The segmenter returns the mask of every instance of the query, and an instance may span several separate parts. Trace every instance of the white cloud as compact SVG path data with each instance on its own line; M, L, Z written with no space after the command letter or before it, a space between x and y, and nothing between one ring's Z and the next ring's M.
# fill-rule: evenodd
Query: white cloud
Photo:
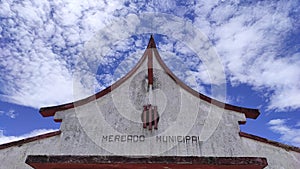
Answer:
M272 131L281 135L280 140L288 144L292 144L292 145L300 147L300 129L295 127L297 127L297 125L293 126L287 124L288 120L286 119L273 119L268 122L269 128Z
M284 111L300 108L300 74L299 70L300 60L300 53L288 51L294 47L286 48L286 41L290 33L294 31L297 20L290 15L289 11L293 11L298 5L292 1L269 1L267 2L261 2L250 4L243 4L236 2L227 2L209 5L212 8L199 6L196 10L198 11L203 10L207 12L207 18L197 17L195 22L216 44L217 49L228 73L227 75L233 85L247 84L253 87L254 90L267 92L266 99L268 99L267 110Z
M16 110L10 109L12 110L4 111L0 111L0 116L4 115L12 119L15 119L18 115L19 114L14 111Z
M20 3L0 1L0 15L2 19L0 25L0 35L3 40L0 44L0 76L1 92L0 99L10 102L38 108L42 106L60 104L73 100L73 76L74 70L72 66L80 56L86 42L92 38L98 30L112 22L115 17L124 16L134 13L141 13L145 11L165 12L192 20L195 26L200 28L215 44L220 55L220 60L224 65L227 76L233 85L245 84L252 86L254 90L266 92L267 106L268 110L285 111L300 108L300 74L299 70L300 60L299 53L292 51L285 46L285 41L291 32L298 29L295 24L296 20L288 13L293 10L299 5L293 1L287 1L257 2L249 4L236 1L209 1L201 2L189 1L175 2L171 1L146 3L141 1L134 3L130 1L111 1L107 3L100 1L40 1L33 1L27 0ZM203 66L199 65L194 71L187 70L184 78L197 90L204 91L201 83L207 84L209 77ZM120 57L103 58L100 63L115 64ZM101 75L107 83L112 83L112 75L105 74ZM193 66L193 59L185 60L186 65ZM168 49L173 50L173 45L165 45ZM100 89L107 84L101 84ZM153 27L154 32L158 29Z
M9 110L6 114L7 116L13 119L16 118L17 114L16 112L15 114L15 110Z
M300 60L300 53L293 49L295 46L287 46L286 42L294 31L299 29L298 20L295 16L291 15L291 11L296 11L299 5L294 1L289 1L255 2L251 3L236 1L216 1L198 2L192 1L176 3L169 2L156 4L149 4L150 8L154 6L160 6L153 11L170 13L188 19L192 19L195 26L200 28L214 43L220 56L220 60L224 65L227 76L232 85L237 85L246 84L250 86L255 90L263 93L267 101L266 110L283 111L294 110L300 107L300 74L299 70ZM185 74L186 81L191 81L188 79L200 79L201 83L206 83L207 77L201 75L202 69L199 69L194 73ZM142 8L145 3L131 4L130 5L133 9ZM188 65L193 61L189 60L185 62ZM201 89L201 87L193 87L197 89ZM185 16L189 13L189 17ZM146 10L151 11L151 9ZM165 47L170 48L170 46Z
M281 125L285 123L287 121L284 119L275 119L271 120L267 123L270 125Z
M29 133L23 135L17 136L6 136L3 134L3 130L0 130L0 144L8 143L11 142L19 140L26 138L33 137L39 135L48 133L53 132L58 130L56 129L38 129L34 130Z
M103 27L114 10L118 7L118 2L103 3L103 1L99 2L79 1L33 1L27 0L20 3L0 1L0 7L6 8L0 12L1 19L0 44L0 71L1 77L0 81L1 87L1 92L0 99L9 102L37 108L44 106L59 104L72 101L73 97L73 82L72 65L75 61L83 47L83 43L92 37L95 32Z

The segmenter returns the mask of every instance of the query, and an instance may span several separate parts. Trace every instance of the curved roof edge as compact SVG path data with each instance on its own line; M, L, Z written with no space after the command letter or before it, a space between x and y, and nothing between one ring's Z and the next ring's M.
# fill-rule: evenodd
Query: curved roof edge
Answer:
M222 102L204 95L194 90L185 84L171 72L171 71L166 65L163 61L158 52L153 36L151 35L147 48L144 53L142 57L134 67L134 68L130 70L127 74L112 85L94 95L88 97L77 101L60 105L48 107L43 107L39 109L40 114L44 117L54 116L57 111L61 111L73 108L76 106L84 105L109 93L114 89L121 85L124 82L136 72L148 55L152 53L152 51L154 51L156 59L157 59L159 63L168 75L178 84L184 89L193 95L207 102L224 109L233 111L245 114L246 118L249 118L256 119L259 115L260 114L258 109L254 109L236 106L225 103ZM55 122L60 122L61 120L56 118ZM244 124L244 122L240 122L240 124Z
M19 140L6 143L0 145L0 150L3 149L15 146L20 146L27 143L39 140L44 139L51 137L56 136L61 134L61 132L59 129L58 131L54 131L49 133L42 134L35 136L27 138L26 138Z
M271 140L269 140L265 138L254 135L248 133L242 132L240 130L239 134L242 138L243 137L254 140L268 144L278 147L282 148L288 151L294 151L300 153L300 148L298 147L292 146L285 144L281 143Z

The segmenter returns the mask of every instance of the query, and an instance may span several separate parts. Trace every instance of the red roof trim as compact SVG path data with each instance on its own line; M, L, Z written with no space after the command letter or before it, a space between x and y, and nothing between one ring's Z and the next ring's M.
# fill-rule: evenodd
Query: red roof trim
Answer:
M243 132L239 132L239 134L242 138L243 137L255 140L261 142L265 143L278 147L282 148L288 151L294 151L300 153L300 148L298 147L288 145L280 143L275 141L269 140L265 138L250 134Z
M51 137L58 135L62 134L61 133L61 131L55 131L53 132L52 132L36 136L28 138L27 138L20 140L7 143L0 145L0 149L3 149L14 146L22 146L24 144L35 141Z
M149 53L150 50L147 49L144 53L142 57L138 62L136 66L123 77L117 81L117 82L103 90L97 93L96 94L81 100L73 102L60 105L56 106L46 107L40 108L39 113L44 117L54 116L54 115L57 111L61 111L66 110L72 108L74 108L75 105L78 106L86 104L107 94L111 92L111 91L119 86L135 73L137 70L141 65L146 58ZM56 122L61 122L61 119L55 119Z
M178 78L173 74L163 61L160 56L157 49L156 48L155 42L153 36L151 35L147 48L142 57L134 68L122 78L116 82L116 83L109 87L101 91L96 94L81 100L70 103L60 105L51 107L45 107L40 109L40 113L41 113L43 117L54 116L54 114L58 111L66 110L72 108L74 108L74 105L79 106L88 103L105 95L110 92L115 88L119 86L137 71L137 70L141 65L148 55L151 54L150 52L154 51L156 57L158 61L169 76L177 83L183 88L189 92L193 95L201 99L219 107L222 108L229 110L236 111L234 112L244 113L247 118L249 118L256 119L259 115L260 114L258 109L253 109L236 106L224 103L199 93L191 88L185 84ZM56 119L56 121L60 121L60 119Z
M144 157L136 156L83 156L61 155L56 156L36 155L29 155L25 162L29 165L37 169L43 169L66 168L88 168L90 169L95 168L99 169L114 168L126 169L133 168L141 169L158 168L171 168L175 169L184 168L190 169L199 168L212 168L219 169L223 168L230 169L244 168L255 169L262 169L268 165L266 158L262 157L207 157L185 156L142 156Z
M180 79L176 77L166 65L161 58L156 48L154 51L156 58L160 64L169 76L178 84L183 88L193 95L207 102L217 106L221 108L238 112L243 113L244 113L247 118L249 118L256 119L259 115L260 114L258 109L253 109L241 107L236 106L221 102L217 100L213 99L198 92L194 90L181 81Z
M153 85L153 54L151 51L151 53L148 57L148 64L147 62L148 70L148 85Z

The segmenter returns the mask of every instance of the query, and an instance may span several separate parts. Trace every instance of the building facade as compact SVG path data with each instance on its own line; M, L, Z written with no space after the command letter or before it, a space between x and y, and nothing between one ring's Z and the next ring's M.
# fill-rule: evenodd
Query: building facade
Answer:
M282 168L289 169L296 169L300 167L300 148L286 145L249 134L240 131L239 125L245 124L247 118L256 119L259 115L259 110L240 107L220 102L195 91L183 83L170 71L161 58L158 51L153 37L151 36L146 50L136 66L126 75L111 86L90 97L71 103L50 107L41 108L40 113L45 117L54 116L54 120L61 123L59 131L0 145L0 153L1 169L34 169L95 168L138 168L142 169L153 168L175 169L182 168L245 168L254 169L259 168L278 169Z

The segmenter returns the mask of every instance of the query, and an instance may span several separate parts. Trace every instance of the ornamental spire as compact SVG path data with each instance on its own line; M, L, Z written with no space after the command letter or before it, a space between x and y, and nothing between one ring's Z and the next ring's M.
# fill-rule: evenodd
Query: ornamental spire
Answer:
M149 42L147 48L147 49L152 48L156 48L155 40L154 39L152 33L151 36L149 40Z
M143 107L142 120L143 124L143 128L147 128L151 131L153 127L156 131L158 129L159 113L158 115L157 106L153 104L155 104L155 102L153 99L153 79L154 81L153 74L153 63L154 53L153 49L157 47L156 46L153 36L151 34L147 48L151 50L147 50L148 62L147 61L148 72L147 79L148 85L147 90L148 100L148 104L144 105Z

